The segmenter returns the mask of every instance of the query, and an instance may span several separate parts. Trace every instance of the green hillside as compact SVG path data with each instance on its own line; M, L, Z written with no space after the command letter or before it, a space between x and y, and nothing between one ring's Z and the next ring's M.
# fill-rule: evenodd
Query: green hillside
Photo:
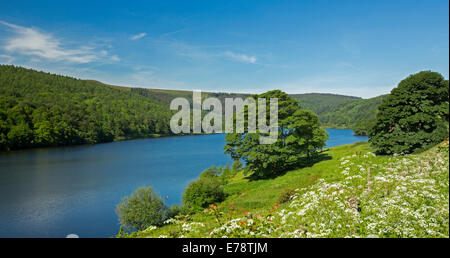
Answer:
M151 96L143 96L134 90L128 90L124 88L112 88L98 82L82 80L12 66L0 65L0 150L11 150L35 147L56 146L105 142L130 138L170 134L169 123L171 112L159 99Z
M325 112L329 111L329 110L337 107L340 105L358 100L361 100L361 98L352 96L347 96L334 94L318 93L309 93L305 94L290 94L290 96L299 101L302 108L313 111L315 113L320 116Z
M429 237L448 238L449 234L449 163L448 140L432 149L420 154L405 156L376 156L366 142L334 147L322 153L322 160L312 165L290 171L274 179L254 180L238 171L223 187L227 197L223 202L217 203L204 211L189 215L183 215L168 220L160 226L151 226L145 230L129 234L121 234L117 237L218 237L286 237L305 238L332 237L336 238L347 237Z
M290 96L299 101L302 108L317 113L323 124L322 117L327 120L326 127L337 128L349 128L353 129L362 119L375 117L376 109L369 107L369 109L362 111L365 113L361 116L356 116L352 114L355 110L348 110L347 107L352 106L358 106L364 103L363 106L371 105L372 101L363 99L358 97L333 94L319 93L308 93L304 94L289 94ZM151 96L168 105L174 98L181 97L185 98L192 102L192 91L157 89L131 88L108 85L110 86L133 91L145 96ZM239 97L244 99L250 96L250 94L222 93L202 92L202 99L213 97L220 99L223 106L224 106L224 98L235 98ZM339 125L341 117L349 117L350 121L347 125ZM335 118L334 114L329 115L330 111L343 112L344 113ZM337 109L342 106L342 109ZM356 105L352 103L359 103Z
M362 98L351 96L347 96L334 94L318 93L307 93L305 94L289 94L290 96L299 101L302 108L312 111L320 116L322 114L332 109L344 104L360 100L362 100ZM134 91L146 96L151 96L159 100L164 103L169 104L174 98L181 97L188 99L191 103L192 99L192 91L176 90L158 89L136 88L132 88L108 85L108 86ZM218 92L202 92L202 99L213 97L220 99L222 104L224 105L224 98L235 98L239 97L244 99L250 96L251 94L228 93Z
M360 130L361 134L364 134L367 126L374 122L378 106L380 105L382 101L387 95L383 95L374 98L357 100L350 102L342 104L323 113L319 115L320 120L323 126L335 128L349 128L356 129Z
M365 135L365 125L366 119L375 119L376 109L381 102L382 96L371 99L363 99L359 97L341 95L324 93L307 93L303 94L290 94L288 95L300 102L301 108L312 111L318 115L322 123L325 127L336 128L343 128L358 129L358 132ZM142 88L134 88L104 84L104 85L115 88L134 92L144 96L148 96L153 98L168 106L173 99L179 97L187 98L192 103L192 91ZM219 92L202 92L202 99L213 97L220 99L224 107L224 98L235 98L239 97L244 99L250 96L250 94L227 93ZM357 127L360 123L364 126ZM360 112L360 114L355 114L355 112Z

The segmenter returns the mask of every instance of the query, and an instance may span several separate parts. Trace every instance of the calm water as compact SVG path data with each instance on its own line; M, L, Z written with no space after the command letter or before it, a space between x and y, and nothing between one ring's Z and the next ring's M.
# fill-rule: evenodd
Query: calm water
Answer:
M195 178L205 169L213 165L224 165L232 162L228 155L223 154L224 134L215 135L175 137L135 140L94 145L58 148L37 149L0 154L0 237L63 237L71 233L77 234L81 237L108 237L117 233L119 227L114 208L121 198L141 186L152 186L162 196L168 196L167 204L180 203L182 192L187 183ZM330 136L328 147L352 143L360 141L367 141L367 137L356 137L351 130L327 129Z

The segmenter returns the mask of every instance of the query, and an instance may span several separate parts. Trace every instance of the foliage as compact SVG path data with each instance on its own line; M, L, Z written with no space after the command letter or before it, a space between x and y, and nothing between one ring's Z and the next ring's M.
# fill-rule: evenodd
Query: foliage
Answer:
M325 146L328 138L329 137L326 131L321 128L318 116L311 112L306 110L297 110L288 120L288 130L292 132L290 135L286 137L286 145L293 151L290 153L295 153L295 150L299 150L302 152L306 152L308 157L310 157L310 153L315 151Z
M449 151L448 140L437 147L417 155L397 156L377 156L366 149L367 143L335 147L331 149L333 160L328 160L317 164L317 168L306 168L299 171L293 171L284 176L290 182L309 181L305 174L309 172L322 173L323 177L310 184L298 185L290 201L283 204L258 205L253 212L246 211L242 214L235 212L228 216L226 201L220 207L212 204L208 214L196 214L189 221L177 220L178 225L174 230L180 230L181 234L171 234L180 237L299 237L320 238L325 237L340 238L347 237L364 238L387 237L408 237L449 238ZM253 201L261 195L270 194L269 190L261 193L261 189L280 189L281 178L242 183L252 189L255 184L262 186L251 193L231 200L234 208L235 202L241 202L243 198ZM135 237L170 237L168 233L175 228L166 226L146 232L138 232ZM332 178L326 178L330 174L336 175Z
M239 160L241 159L237 159L233 162L232 166L232 170L234 171L238 171L242 169L243 165L241 161Z
M406 153L418 152L436 145L448 136L449 108L449 82L438 73L428 71L424 71L419 73L411 75L399 83L398 87L393 89L390 95L384 99L382 104L380 105L376 120L376 124L370 132L371 142L376 149L377 153L383 154Z
M186 211L183 206L180 206L176 204L174 204L168 208L166 213L166 217L167 219L174 218L178 216L186 213Z
M200 174L199 178L201 179L206 178L213 179L217 179L222 173L222 168L220 167L213 166L205 170Z
M370 128L371 124L366 122L375 120L376 115L378 107L382 101L388 95L382 95L374 98L362 99L353 101L345 103L334 108L328 110L322 113L319 117L321 122L325 127L338 128L347 128L356 129L355 134L360 135L364 135Z
M130 138L151 136L157 134L170 134L169 125L170 118L172 113L167 106L151 96L146 95L137 89L130 90L125 88L107 86L98 82L82 80L6 65L0 65L0 151L26 148L94 143L105 142Z
M308 93L306 94L290 94L291 97L299 101L300 104L304 109L309 110L320 116L324 113L343 104L352 102L362 99L358 97L339 95L335 94L319 93Z
M354 135L361 136L365 136L369 135L370 130L375 126L376 122L376 117L375 115L368 118L362 120L353 126Z
M119 218L121 225L127 229L132 230L143 230L153 225L158 225L163 222L167 208L159 196L153 191L151 187L140 187L129 196L124 197L121 202L116 206L116 212Z
M188 185L183 194L183 206L187 209L192 212L199 211L209 206L210 204L223 201L225 198L225 194L223 190L223 186L217 177L203 176Z
M270 98L278 98L278 137L276 142L272 144L260 144L259 139L263 134L259 132L253 133L228 133L225 138L227 143L224 148L226 153L230 154L233 159L242 159L245 163L245 170L258 177L276 176L285 171L288 167L293 165L298 162L300 157L313 151L324 146L327 136L325 131L319 127L319 123L316 115L309 111L301 110L298 102L285 93L279 90L273 90L260 95L253 95L254 99L265 98L268 104ZM312 121L305 121L311 117Z
M345 179L335 183L329 183L322 181L309 189L299 189L288 207L280 212L275 220L280 222L281 228L278 235L282 237L448 237L449 232L448 189L448 154L440 152L436 149L431 152L417 156L389 158L385 163L379 164L378 159L372 153L367 153L361 157L353 156L346 157L341 160L342 174Z
M211 231L210 233L210 237L242 238L247 237L255 237L259 238L264 237L269 237L278 230L278 225L272 221L274 217L272 214L263 215L259 214L255 217L252 213L246 212L244 217L237 218L227 221Z

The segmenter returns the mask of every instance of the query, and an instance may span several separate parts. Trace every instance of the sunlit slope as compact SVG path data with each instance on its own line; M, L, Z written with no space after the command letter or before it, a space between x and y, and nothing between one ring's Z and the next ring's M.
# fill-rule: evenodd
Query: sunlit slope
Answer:
M155 227L130 235L136 237L449 237L449 156L448 142L444 142L432 149L417 155L389 157L385 156L374 156L367 143L360 143L335 147L323 153L322 160L312 165L297 169L273 179L259 180L252 181L242 174L236 175L234 179L226 185L225 189L229 196L224 202L201 213L172 220L162 227ZM281 199L287 201L280 204ZM291 195L286 199L286 193Z

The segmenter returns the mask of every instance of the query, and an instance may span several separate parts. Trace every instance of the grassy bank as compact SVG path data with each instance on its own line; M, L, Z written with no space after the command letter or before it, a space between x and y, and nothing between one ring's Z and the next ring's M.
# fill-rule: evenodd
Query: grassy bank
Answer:
M169 220L163 227L154 227L126 236L139 237L449 237L449 202L448 143L444 143L422 154L392 157L384 156L375 156L366 142L331 148L320 154L320 161L286 173L273 179L253 180L239 173L224 187L228 197L224 202L210 208L201 213Z

